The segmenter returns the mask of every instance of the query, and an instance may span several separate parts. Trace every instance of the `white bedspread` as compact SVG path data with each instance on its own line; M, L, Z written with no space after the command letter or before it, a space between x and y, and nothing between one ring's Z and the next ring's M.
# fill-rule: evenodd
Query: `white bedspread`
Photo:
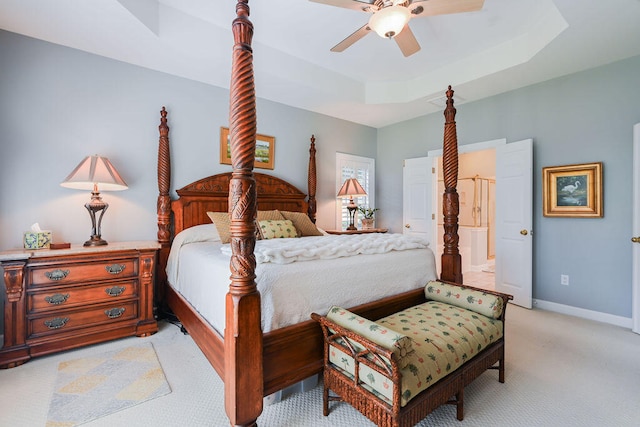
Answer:
M284 265L271 262L259 262L256 268L256 283L262 299L262 328L264 332L309 320L312 312L325 314L333 304L350 307L422 287L430 280L437 278L433 252L422 242L422 248L401 250L317 260L291 262ZM225 298L230 281L229 255L222 252L220 240L198 241L203 239L181 238L176 236L167 270L171 286L190 302L209 323L222 334L224 330L225 316ZM294 240L301 245L312 245L311 240L325 239L331 236L318 236L293 239L281 239L276 245L287 245L284 240ZM350 236L333 236L328 240L357 240ZM268 247L274 245L269 241L258 241L256 247Z

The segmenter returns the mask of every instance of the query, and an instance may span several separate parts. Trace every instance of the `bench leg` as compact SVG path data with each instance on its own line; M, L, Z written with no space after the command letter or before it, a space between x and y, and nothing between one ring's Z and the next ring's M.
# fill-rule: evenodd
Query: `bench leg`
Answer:
M503 358L499 360L499 369L498 367L499 373L499 381L500 383L504 383L505 381L505 363L504 358Z
M464 417L464 388L461 388L459 392L456 395L456 400L457 418L459 421L463 421Z
M325 416L325 417L329 415L329 390L327 386L323 384L323 416Z

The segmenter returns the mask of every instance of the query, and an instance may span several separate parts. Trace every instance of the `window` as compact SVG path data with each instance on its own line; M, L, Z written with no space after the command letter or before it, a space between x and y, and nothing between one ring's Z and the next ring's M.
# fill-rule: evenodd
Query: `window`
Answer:
M353 177L356 178L368 195L355 198L354 202L359 206L375 207L375 160L371 158L352 155L341 153L336 153L336 183L335 194L337 194L345 180ZM336 204L336 223L339 229L346 229L349 224L349 215L346 207L349 202L349 198L338 198ZM360 215L356 215L356 227L360 229L361 227Z

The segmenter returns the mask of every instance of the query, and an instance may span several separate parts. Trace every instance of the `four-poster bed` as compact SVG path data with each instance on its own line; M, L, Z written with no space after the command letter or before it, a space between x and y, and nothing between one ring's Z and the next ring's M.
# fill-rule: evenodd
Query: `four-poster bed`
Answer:
M236 8L237 16L233 23L234 42L230 102L230 141L233 172L215 175L192 183L177 191L180 199L172 201L170 197L170 153L166 110L162 108L158 157L158 240L161 245L158 265L159 303L169 307L188 331L225 383L225 409L232 425L254 425L262 410L263 397L320 372L323 365L323 346L321 329L312 319L263 333L261 327L261 296L256 283L256 229L255 220L258 210L277 210L306 213L315 223L316 205L315 138L311 137L308 183L308 197L289 183L275 177L253 172L256 130L255 92L253 78L251 40L253 28L249 18L248 0L239 0ZM230 282L227 293L224 333L218 333L182 295L167 284L166 267L173 235L196 225L212 223L206 212L228 212L231 250L230 266ZM444 170L446 190L443 200L445 220L445 246L442 258L442 279L462 283L457 231L458 198L455 188L457 177L457 152L452 91L449 87L446 117L444 149ZM352 311L364 317L376 319L425 301L423 286L412 290L351 307Z

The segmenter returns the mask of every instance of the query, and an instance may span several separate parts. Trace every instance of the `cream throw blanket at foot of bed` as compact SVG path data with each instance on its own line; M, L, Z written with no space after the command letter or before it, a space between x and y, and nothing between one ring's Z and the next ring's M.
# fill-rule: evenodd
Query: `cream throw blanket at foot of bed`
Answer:
M287 238L264 240L257 241L254 253L257 263L267 263L286 264L298 261L307 261L319 259L332 259L363 254L380 254L392 251L427 248L429 244L419 237L397 234L368 233L370 234L344 235L314 236L299 238ZM231 248L229 244L221 245L222 253L231 256Z

